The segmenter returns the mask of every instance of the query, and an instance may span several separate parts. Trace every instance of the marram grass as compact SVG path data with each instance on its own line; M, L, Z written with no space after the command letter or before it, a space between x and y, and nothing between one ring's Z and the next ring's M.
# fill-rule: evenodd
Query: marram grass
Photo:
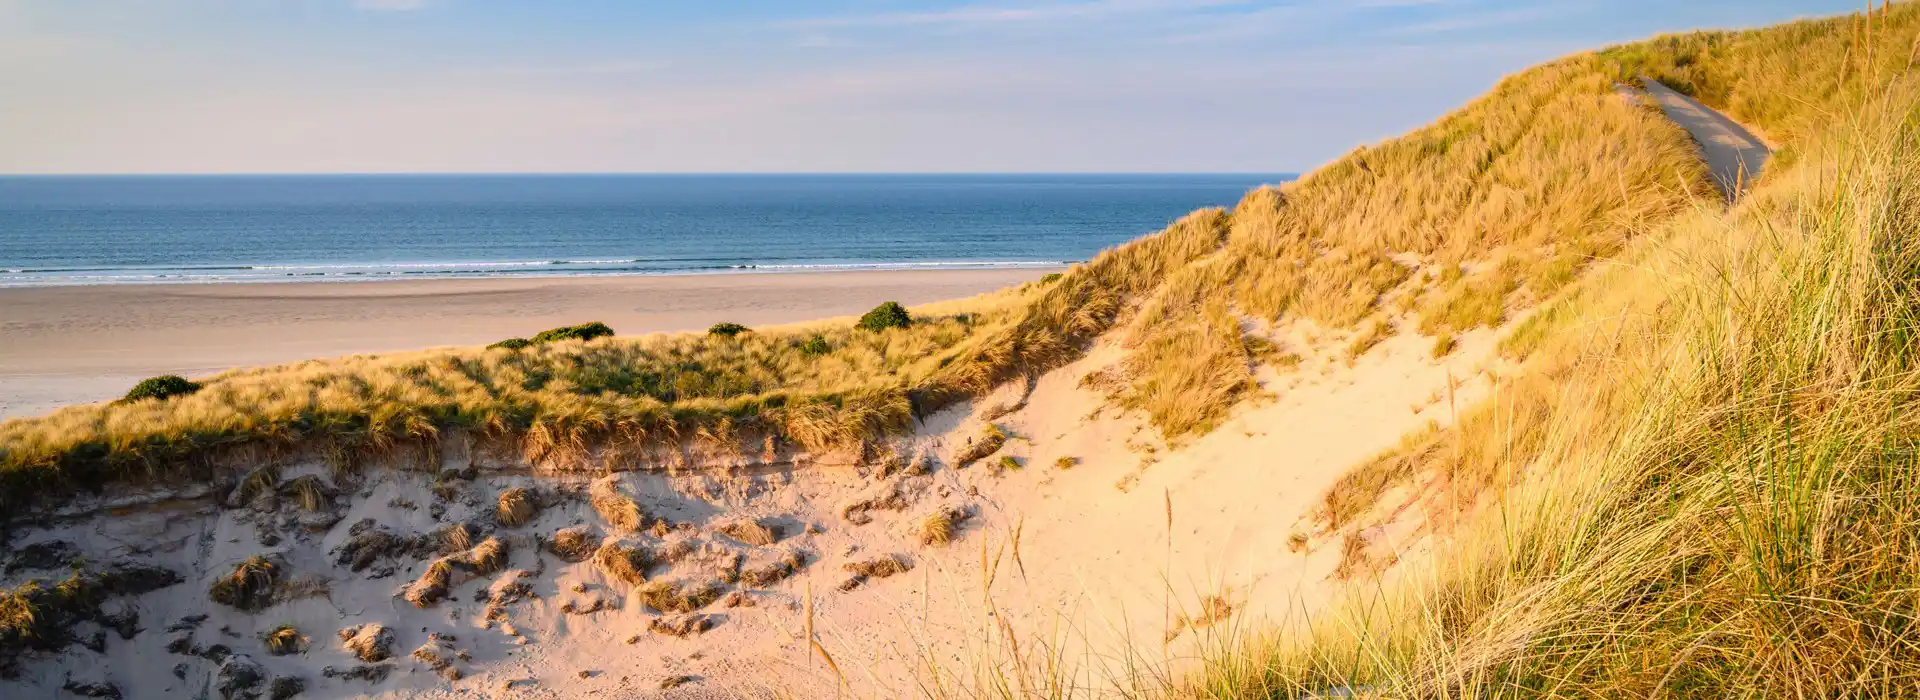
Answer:
M1330 612L1216 655L1183 695L1208 698L1289 698L1347 688L1378 697L1894 698L1920 696L1920 592L1920 405L1920 77L1911 73L1920 7L1902 3L1857 16L1751 31L1670 37L1606 51L1637 71L1680 85L1768 132L1786 153L1735 207L1704 206L1637 244L1612 268L1582 280L1506 344L1526 365L1457 429L1424 435L1361 469L1330 494L1325 516L1338 528L1364 527L1369 501L1354 494L1381 490L1380 479L1410 485L1460 512L1431 559L1351 595Z

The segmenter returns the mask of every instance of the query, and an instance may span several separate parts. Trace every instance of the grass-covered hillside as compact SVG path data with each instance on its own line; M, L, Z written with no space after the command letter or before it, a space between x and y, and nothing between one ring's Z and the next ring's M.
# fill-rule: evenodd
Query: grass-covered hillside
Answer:
M1397 486L1420 493L1429 513L1465 513L1427 563L1406 569L1313 622L1311 632L1279 634L1217 658L1196 693L1212 698L1280 698L1333 687L1362 687L1389 697L1912 697L1920 693L1920 588L1920 305L1920 77L1914 74L1920 6L1899 3L1865 14L1750 31L1689 34L1608 49L1594 58L1681 88L1766 133L1780 149L1749 195L1730 208L1700 204L1627 245L1614 263L1572 285L1507 340L1504 350L1523 364L1486 405L1457 428L1419 437L1358 471L1330 495L1321 517L1335 530L1369 526L1378 495Z

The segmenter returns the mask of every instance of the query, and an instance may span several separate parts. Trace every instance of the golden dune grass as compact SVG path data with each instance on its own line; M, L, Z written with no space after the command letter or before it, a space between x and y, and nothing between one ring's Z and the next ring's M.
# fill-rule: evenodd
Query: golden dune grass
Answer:
M1487 405L1455 429L1422 436L1359 470L1331 494L1324 515L1338 528L1364 527L1371 494L1394 482L1414 485L1444 511L1473 506L1430 562L1353 596L1300 633L1281 632L1215 657L1189 694L1211 698L1272 698L1357 686L1386 697L1913 697L1920 688L1920 655L1910 643L1920 602L1911 583L1920 571L1920 480L1915 477L1920 388L1920 289L1913 284L1920 269L1920 78L1910 71L1920 29L1920 6L1901 4L1857 16L1751 31L1669 37L1602 54L1689 89L1780 139L1783 152L1751 193L1730 211L1705 205L1633 247L1619 265L1587 278L1507 340L1506 351L1527 362Z

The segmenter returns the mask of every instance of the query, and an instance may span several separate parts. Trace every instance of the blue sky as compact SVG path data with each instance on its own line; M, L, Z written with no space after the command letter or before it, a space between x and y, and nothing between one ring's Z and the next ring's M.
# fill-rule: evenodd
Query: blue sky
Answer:
M1858 9L1854 0L1019 0L972 2L889 0L0 0L0 172L714 172L967 171L1294 172L1429 121L1490 87L1500 76L1556 56L1665 31L1757 25Z

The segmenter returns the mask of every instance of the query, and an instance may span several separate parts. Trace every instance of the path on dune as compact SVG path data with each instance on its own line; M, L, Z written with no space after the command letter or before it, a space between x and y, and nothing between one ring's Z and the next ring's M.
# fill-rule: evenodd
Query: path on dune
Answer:
M1748 129L1721 113L1652 79L1642 76L1646 92L1668 117L1686 130L1700 146L1713 176L1728 199L1733 200L1745 191L1752 179L1760 174L1771 152L1764 142Z

